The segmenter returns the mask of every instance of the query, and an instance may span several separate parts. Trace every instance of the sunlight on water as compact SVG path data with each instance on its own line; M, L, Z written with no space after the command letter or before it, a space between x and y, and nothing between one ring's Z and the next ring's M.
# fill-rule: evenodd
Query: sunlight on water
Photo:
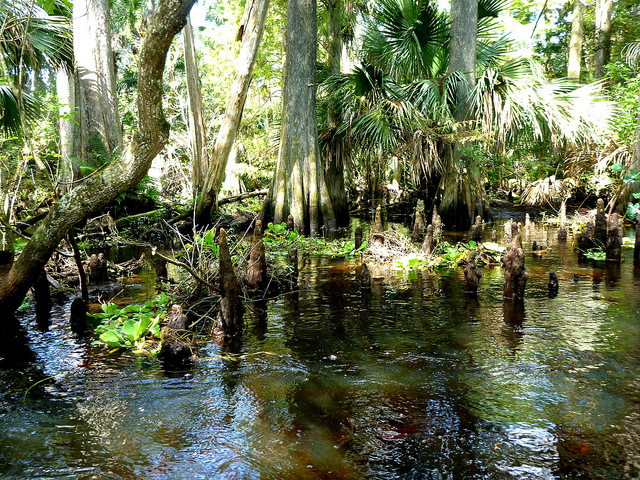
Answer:
M239 353L230 356L214 343L205 345L191 371L165 373L156 360L107 351L76 339L68 329L68 307L55 307L50 327L41 332L29 316L23 320L35 358L27 356L15 367L0 369L0 478L305 479L630 478L640 473L640 383L640 272L629 259L615 269L596 263L577 263L570 244L555 243L554 231L535 231L524 241L527 253L534 238L549 244L545 257L526 256L530 276L523 305L502 301L502 270L498 267L485 268L477 299L465 297L461 269L437 272L417 272L398 280L376 280L371 291L360 291L352 265L325 258L306 258L300 277L313 288L270 302L266 332L249 323ZM560 294L551 300L547 293L548 271L555 271L560 279ZM147 287L134 286L128 298L145 298Z

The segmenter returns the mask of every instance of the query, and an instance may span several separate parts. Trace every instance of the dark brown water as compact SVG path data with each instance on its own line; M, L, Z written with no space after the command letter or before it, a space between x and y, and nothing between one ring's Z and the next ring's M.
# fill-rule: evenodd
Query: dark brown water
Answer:
M633 478L640 475L640 270L633 266L631 249L623 263L607 270L603 263L578 263L571 248L572 236L566 245L556 244L554 231L535 230L524 244L528 252L532 239L548 245L546 256L526 258L530 276L523 306L502 301L502 269L485 268L477 300L464 297L462 270L410 273L397 280L376 280L370 293L359 290L353 266L338 259L307 258L300 277L312 288L269 303L267 331L249 325L238 355L227 355L215 344L206 346L193 370L180 373L164 372L156 360L113 354L78 341L69 331L64 307L54 311L52 326L42 333L29 318L24 320L33 356L25 352L17 362L0 368L0 477L15 479L55 478L172 479L508 479ZM560 280L559 296L550 300L546 289L549 271L556 271ZM34 381L54 376L30 390L25 400L24 392Z

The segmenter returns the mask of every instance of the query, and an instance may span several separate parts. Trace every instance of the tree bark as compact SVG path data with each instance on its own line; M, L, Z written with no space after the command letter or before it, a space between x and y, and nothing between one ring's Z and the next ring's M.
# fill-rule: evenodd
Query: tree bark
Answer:
M319 234L322 225L331 232L336 230L336 220L326 184L323 165L320 156L316 118L316 78L317 32L316 2L312 0L288 0L286 43L285 78L283 92L283 107L278 166L262 211L263 224L272 219L276 224L285 221L289 214L293 214L298 232L314 236Z
M185 63L187 90L189 101L189 121L192 140L193 156L193 186L194 194L201 192L204 186L209 160L206 148L207 144L206 125L201 88L196 58L192 25L188 17L183 33L183 40Z
M325 162L325 172L328 189L337 224L342 227L349 224L349 214L344 175L346 162L350 161L348 153L338 146L342 143L335 133L340 124L339 111L329 104L327 126L331 134L327 140L330 145L326 145L322 152ZM328 37L329 50L328 54L329 72L333 75L340 74L342 69L343 33L343 14L345 6L343 0L328 0L327 5L329 16L329 33Z
M87 179L60 199L45 218L10 269L0 276L0 311L13 310L18 307L27 291L61 240L68 232L70 228L86 216L112 201L121 193L130 190L144 177L153 160L169 139L169 125L164 116L162 108L162 78L167 52L175 35L182 29L186 21L186 16L195 0L165 0L160 2L153 15L144 39L140 55L139 88L138 100L139 126L125 152L107 167Z
M79 140L80 158L93 167L98 167L110 159L100 158L104 155L97 139L102 142L104 150L110 155L122 148L123 139L118 110L113 51L111 46L112 32L110 24L109 0L79 0L74 2L73 15L75 69L75 104L78 108L78 114L75 118L80 133L74 134L73 142Z
M463 152L464 145L458 141L448 145L444 160L445 164L439 187L442 198L439 208L443 221L448 228L464 230L468 229L473 222L476 213L490 217L490 211L480 176L473 163L474 159ZM451 0L451 42L449 56L448 74L459 71L466 77L466 83L460 82L456 88L456 107L452 115L459 122L472 120L468 95L474 87L476 79L478 5L476 0Z
M583 22L585 7L583 0L574 0L572 25L570 42L569 55L567 69L567 77L573 81L578 82L580 78L582 52L583 34Z
M596 51L594 57L594 78L597 79L603 78L605 73L604 69L605 65L609 63L611 52L611 20L613 5L613 0L596 0L595 24L596 46Z
M59 118L60 152L61 158L58 172L59 192L61 194L68 192L73 186L73 182L77 180L81 177L80 165L76 159L81 158L82 154L80 150L82 143L80 136L80 129L75 125L76 109L76 85L74 73L63 69L57 71L56 85L58 100L61 105L59 112Z
M457 90L457 107L454 113L456 120L461 121L469 119L469 102L465 100L468 93L474 88L476 81L477 45L478 2L474 0L451 0L451 39L449 57L448 74L458 71L463 73L467 81L467 85L460 85Z
M207 224L217 209L216 199L223 181L229 155L232 149L240 123L245 102L252 76L253 69L264 30L270 0L251 0L246 6L238 37L242 42L237 62L238 67L231 87L224 116L209 163L206 177L196 212L198 223Z

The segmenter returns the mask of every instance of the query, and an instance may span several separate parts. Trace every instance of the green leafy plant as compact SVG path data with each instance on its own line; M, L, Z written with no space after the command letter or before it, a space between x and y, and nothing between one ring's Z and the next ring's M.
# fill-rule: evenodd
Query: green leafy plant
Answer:
M193 249L196 243L200 250L204 250L211 254L215 258L219 258L219 245L215 242L216 229L214 228L202 233L204 234L196 233L194 236L194 244L189 243L185 245L185 249L189 252Z
M606 259L606 254L605 250L601 247L596 247L598 248L592 248L587 250L584 254L585 257L589 259L603 261Z
M94 331L99 338L92 343L98 345L105 345L111 349L131 349L138 353L157 354L154 349L149 350L145 348L149 340L160 339L160 325L164 312L167 308L170 300L166 294L162 293L155 298L142 305L134 304L121 308L112 303L102 305L102 312L87 316L93 321Z
M436 252L440 254L435 260L433 264L434 266L442 268L450 268L454 267L466 256L468 252L475 249L478 244L474 241L470 241L468 244L460 243L453 245L446 242L440 242L437 247Z
M405 271L409 271L427 267L428 263L426 259L423 255L419 254L411 254L398 258L396 261L396 265L399 270Z
M298 240L301 236L296 230L288 231L285 221L280 224L274 224L270 222L264 232L263 240L266 245L275 245Z

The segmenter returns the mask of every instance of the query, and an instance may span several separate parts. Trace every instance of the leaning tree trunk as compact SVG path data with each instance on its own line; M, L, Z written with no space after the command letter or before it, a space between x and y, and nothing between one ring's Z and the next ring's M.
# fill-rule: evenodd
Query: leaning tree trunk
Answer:
M605 73L604 68L606 64L610 62L611 48L611 20L613 5L613 0L596 0L595 24L596 50L594 57L594 78L598 79L603 78Z
M118 109L114 60L111 44L113 34L111 30L109 0L76 0L73 9L74 52L75 60L74 73L75 83L73 87L78 114L74 118L74 125L79 131L71 138L62 141L79 142L80 157L91 167L98 167L109 160L104 154L112 155L122 147L123 140Z
M195 0L161 0L150 21L140 53L138 106L139 118L138 128L124 153L107 167L87 179L60 199L50 211L14 263L9 267L6 263L0 266L0 311L13 310L19 306L24 296L55 249L71 227L88 215L109 203L120 194L133 188L146 174L154 157L159 153L169 139L169 125L164 116L162 108L162 80L167 52L175 35L183 28L188 13Z
M217 209L217 196L223 181L228 159L237 134L259 47L264 30L269 4L269 0L252 0L246 4L243 18L237 38L242 41L240 52L236 63L237 69L229 94L225 113L208 166L203 188L197 207L196 217L199 223L207 224Z
M196 195L201 192L204 185L208 164L206 125L204 114L204 108L196 58L192 25L188 17L183 33L183 41L187 90L189 101L189 123L191 134L193 154L193 193Z
M293 215L297 230L304 234L317 235L323 226L333 232L336 228L336 221L327 186L319 150L316 117L316 78L317 32L316 4L314 0L288 0L288 15L286 35L286 47L285 78L283 92L283 106L278 165L261 214L265 223L272 219L276 224L286 220L289 214Z
M582 55L583 31L583 21L585 6L582 0L574 0L573 11L573 16L570 41L569 56L567 68L567 77L572 80L578 82L580 78L581 61Z

